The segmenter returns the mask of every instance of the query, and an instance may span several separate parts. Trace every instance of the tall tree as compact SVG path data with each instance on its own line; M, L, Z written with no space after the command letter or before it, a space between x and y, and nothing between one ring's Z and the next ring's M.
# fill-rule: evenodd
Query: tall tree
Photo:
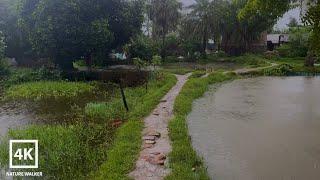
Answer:
M309 41L309 49L308 56L306 59L305 65L308 66L314 66L315 61L314 57L316 54L319 58L320 56L320 1L318 0L310 0L309 8L308 9L306 14L304 18L303 18L306 24L311 26L312 28L312 33Z
M6 56L15 58L19 61L26 56L31 56L31 46L27 39L26 34L24 34L21 30L18 25L18 11L17 13L18 4L19 0L0 0L0 31L2 31L5 37L5 41L7 45L6 52L5 51Z
M255 49L255 44L261 40L262 33L273 27L279 17L283 15L290 7L290 0L277 1L279 0L233 0L228 2L228 6L230 7L226 9L223 24L223 48L227 53L237 55Z
M111 49L116 48L124 44L135 34L140 31L143 18L141 9L143 5L143 1L107 0L80 0L76 1L70 0L23 0L19 10L20 14L19 22L21 26L28 34L33 48L42 56L51 58L63 68L72 68L72 60L82 57L85 57L87 63L90 65L93 57L100 56L106 56Z
M152 35L154 39L158 39L162 41L162 45L161 55L163 59L166 55L165 43L166 37L169 33L175 31L179 22L180 16L180 11L182 7L182 4L176 0L152 0L151 3L151 13L150 13L153 26L152 29Z
M201 51L204 56L205 52L209 38L213 38L218 45L218 43L220 38L222 21L224 17L225 12L224 11L226 7L226 1L222 0L196 0L195 4L190 6L190 7L192 11L191 12L188 16L190 22L193 22L193 25L190 26L194 31L193 35L201 35L202 47Z

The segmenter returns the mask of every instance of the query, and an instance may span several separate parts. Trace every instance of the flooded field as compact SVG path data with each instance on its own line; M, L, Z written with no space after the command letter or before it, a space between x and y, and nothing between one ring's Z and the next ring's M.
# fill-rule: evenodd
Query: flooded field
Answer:
M6 135L9 129L19 128L23 128L27 125L35 125L33 124L41 125L46 124L50 125L57 124L67 124L74 123L77 119L78 112L83 112L83 109L87 103L92 102L101 102L108 101L112 97L111 94L114 94L114 90L112 86L108 85L101 85L98 91L93 94L88 94L83 97L79 97L72 101L65 99L59 101L53 100L47 100L44 102L29 102L23 101L19 102L3 101L0 100L0 137ZM2 95L0 91L0 99Z
M14 105L12 104L1 104L0 102L0 137L5 135L10 128L15 128L24 126L32 123L32 119L34 118L32 114L24 110L23 109L23 108L14 107Z
M290 77L286 78L270 77L260 77L251 79L239 80L223 85L216 90L215 86L201 99L197 100L194 104L193 110L188 119L189 127L194 147L205 160L211 177L218 180L315 180L320 180L320 77Z

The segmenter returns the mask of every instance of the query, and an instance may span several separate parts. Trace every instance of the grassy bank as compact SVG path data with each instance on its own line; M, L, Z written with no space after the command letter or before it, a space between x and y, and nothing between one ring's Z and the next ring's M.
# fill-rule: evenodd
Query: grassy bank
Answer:
M92 102L81 108L77 108L77 115L71 124L47 125L36 125L9 131L8 136L4 138L0 146L0 158L1 166L6 166L8 163L8 139L39 139L39 169L36 171L42 171L47 179L91 179L95 178L100 179L120 179L124 178L126 174L134 166L134 162L138 154L140 147L142 123L141 119L152 111L159 101L176 82L176 78L172 75L167 74L158 79L150 80L147 92L144 86L132 88L126 88L125 92L129 106L130 111L126 112L122 105L122 100L119 91L115 91L111 99L106 102ZM111 125L116 120L123 120L124 125L117 129ZM9 91L16 92L20 91L20 88L8 90ZM15 99L24 98L17 95ZM31 99L35 98L32 94ZM41 98L42 101L47 98Z
M235 76L229 75L225 75L221 73L215 73L210 75L206 78L192 78L186 83L181 92L177 98L175 102L174 109L175 118L170 121L169 128L170 136L172 143L172 151L169 156L170 161L170 165L172 172L166 179L170 180L183 179L210 179L207 174L205 165L203 163L201 158L197 154L192 147L191 140L189 136L186 118L192 109L192 104L194 100L201 97L208 89L209 85L216 83L218 83L235 78Z
M92 175L93 179L99 179L103 180L108 179L128 179L127 174L134 168L135 162L138 157L142 142L141 139L141 132L143 128L143 123L142 118L148 115L156 106L164 95L174 86L176 82L176 78L172 75L166 77L166 82L161 86L153 87L153 93L150 93L142 97L139 103L135 104L134 110L129 113L128 117L128 121L125 125L118 129L115 138L114 143L110 149L107 154L108 159L99 169L99 170Z

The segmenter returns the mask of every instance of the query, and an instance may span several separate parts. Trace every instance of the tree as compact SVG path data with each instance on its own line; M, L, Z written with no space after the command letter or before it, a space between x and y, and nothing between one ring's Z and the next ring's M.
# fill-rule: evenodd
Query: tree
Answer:
M131 39L130 43L126 45L126 50L131 58L139 58L150 62L153 56L156 52L156 50L153 40L148 37L142 34L139 34L139 35Z
M3 34L0 30L0 59L1 61L4 57L4 54L6 46Z
M316 0L314 0L309 4L309 8L304 18L303 19L305 23L306 24L311 26L312 28L312 32L310 37L309 44L308 57L306 58L305 65L313 67L315 62L314 55L320 56L320 1Z
M50 57L63 68L67 69L72 68L72 60L85 57L87 64L91 65L94 58L98 56L106 58L109 52L113 49L125 44L133 35L140 31L143 18L141 9L143 6L143 1L129 1L107 0L80 0L76 1L70 0L24 0L20 6L19 12L20 16L19 22L24 31L26 32L35 51L42 57Z
M192 11L182 20L182 26L180 32L183 38L184 44L188 46L188 49L197 49L190 43L192 42L197 44L200 43L201 45L200 51L204 57L206 55L206 51L207 45L209 39L214 39L214 41L219 47L221 38L222 28L222 24L225 14L225 8L227 8L227 1L223 0L196 0L196 3L188 7ZM195 48L190 48L193 46Z
M289 10L291 6L290 7L291 1L289 0L281 0L283 1L275 0L236 0L232 2L234 3L238 9L237 19L238 19L237 25L238 27L240 38L240 42L244 48L245 52L252 48L252 43L259 39L262 33L273 27L277 21L279 17L283 16L283 14Z
M3 33L5 38L5 42L7 46L5 53L6 56L11 57L15 57L18 62L22 59L27 56L32 56L32 48L30 43L28 42L26 34L24 34L21 30L18 25L18 13L17 9L19 0L0 0L0 29Z
M151 17L150 18L152 22L153 26L152 29L152 35L154 39L161 40L162 44L162 48L161 53L162 58L165 58L166 55L165 42L167 34L176 30L180 17L180 11L182 7L181 3L176 0L152 0L151 3L150 13Z

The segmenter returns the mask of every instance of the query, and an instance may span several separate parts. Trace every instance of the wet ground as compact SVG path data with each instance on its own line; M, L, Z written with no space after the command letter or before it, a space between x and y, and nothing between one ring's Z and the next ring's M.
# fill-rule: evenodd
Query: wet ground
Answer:
M195 149L203 156L208 167L209 173L212 179L225 180L320 180L320 174L320 77L290 77L286 78L270 77L260 77L251 79L239 80L225 84L218 88L216 92L214 87L202 98L195 102L192 113L188 117L190 132Z
M52 124L69 124L74 123L77 119L78 112L83 112L83 109L87 103L92 102L104 102L109 100L116 90L113 86L109 85L100 85L99 90L93 94L87 94L83 97L79 97L71 101L66 99L58 101L54 100L47 100L44 102L24 102L26 101L12 102L2 101L1 97L3 97L3 92L0 92L0 138L6 135L9 129L22 128L27 125L42 124L54 125Z

